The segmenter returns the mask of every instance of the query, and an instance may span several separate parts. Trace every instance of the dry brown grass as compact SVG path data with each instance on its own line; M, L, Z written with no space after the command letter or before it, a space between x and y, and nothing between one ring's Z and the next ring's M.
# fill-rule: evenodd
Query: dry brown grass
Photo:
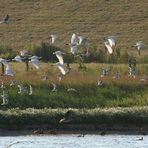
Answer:
M15 77L6 77L8 76L1 77L5 82L9 82L14 79L18 80L22 82L28 82L34 84L48 83L52 82L69 85L80 85L91 84L95 84L97 80L101 78L107 85L108 84L112 84L112 82L131 85L138 84L147 84L147 82L142 82L141 83L140 78L143 74L147 75L148 69L148 64L141 64L137 65L138 74L137 75L136 79L131 79L133 78L128 77L128 65L122 64L117 65L115 64L98 64L94 63L86 64L87 68L87 71L78 71L78 64L71 64L72 71L71 72L71 73L63 77L61 82L59 82L57 78L58 70L55 65L54 65L50 63L41 63L41 69L39 70L34 69L34 68L30 63L30 68L29 72L26 72L25 69L25 64L23 63L11 63L12 68L15 73ZM110 70L110 75L107 77L103 77L102 79L100 76L102 73L102 68L105 68L103 67L108 67ZM121 79L119 80L114 80L114 78L113 77L116 71L120 71L121 75ZM45 75L45 73L48 73L49 77L48 81L43 81L43 79Z
M148 26L148 5L147 0L108 0L84 0L86 1L78 0L66 0L68 1L60 0L9 0L0 0L0 18L3 18L6 14L10 15L12 19L12 23L8 25L4 24L0 24L0 36L1 44L6 45L15 49L15 50L19 50L26 47L30 44L37 44L43 41L48 41L47 38L51 32L59 32L61 37L61 44L63 47L63 43L71 41L69 40L73 32L78 32L85 36L89 39L91 44L97 44L99 49L103 47L103 38L109 35L114 35L118 36L118 47L123 50L127 50L132 51L131 45L132 45L139 40L143 40L146 44L148 40L147 32ZM148 52L145 50L142 54L146 54Z

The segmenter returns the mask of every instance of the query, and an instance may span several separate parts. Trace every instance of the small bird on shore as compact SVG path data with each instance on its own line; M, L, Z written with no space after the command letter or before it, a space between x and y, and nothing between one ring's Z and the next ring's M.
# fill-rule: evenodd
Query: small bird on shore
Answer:
M143 137L142 137L137 140L141 141L143 140Z
M80 134L76 137L84 137L85 136L84 132L83 134Z

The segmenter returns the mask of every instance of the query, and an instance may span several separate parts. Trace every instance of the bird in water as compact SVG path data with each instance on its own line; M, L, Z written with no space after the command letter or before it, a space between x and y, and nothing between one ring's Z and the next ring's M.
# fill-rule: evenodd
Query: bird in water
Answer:
M85 136L84 132L83 134L80 134L76 137L84 137Z

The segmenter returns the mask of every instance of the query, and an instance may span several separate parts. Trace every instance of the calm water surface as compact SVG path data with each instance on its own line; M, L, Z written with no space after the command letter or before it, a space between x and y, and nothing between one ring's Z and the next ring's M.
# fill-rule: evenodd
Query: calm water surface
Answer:
M8 137L10 136L0 137L0 148L8 148L6 147L15 148L148 148L148 136L143 136L143 139L144 140L137 140L142 137L142 136L138 135L108 135L104 136L96 135L86 135L83 137L76 137L79 136L75 134L73 135L67 135L63 134L65 135L49 136L14 136Z

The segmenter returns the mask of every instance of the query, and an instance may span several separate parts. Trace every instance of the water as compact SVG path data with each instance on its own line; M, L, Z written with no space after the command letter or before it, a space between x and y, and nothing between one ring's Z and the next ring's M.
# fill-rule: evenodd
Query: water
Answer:
M142 136L138 135L107 135L103 136L97 135L86 135L83 137L77 137L77 135L76 134L72 135L67 135L63 134L65 135L49 136L14 136L8 137L10 136L0 137L0 148L7 148L8 146L11 148L148 148L148 136L143 136L143 139L144 140L137 140L142 137ZM13 145L9 146L9 145L13 143L15 143Z

